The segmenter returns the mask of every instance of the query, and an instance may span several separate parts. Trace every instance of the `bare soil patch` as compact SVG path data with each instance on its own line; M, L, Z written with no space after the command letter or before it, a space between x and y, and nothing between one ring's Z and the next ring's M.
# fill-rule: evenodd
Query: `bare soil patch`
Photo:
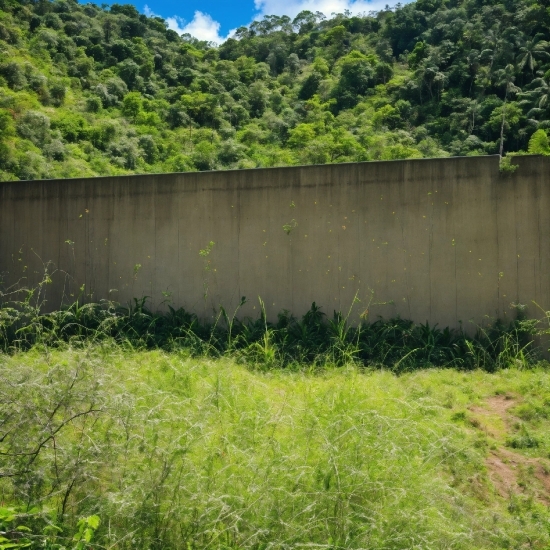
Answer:
M501 437L506 435L506 431L510 425L511 419L508 410L517 404L517 400L514 396L508 395L494 395L485 400L483 406L475 405L469 407L469 411L474 415L469 419L473 426L482 430L490 436L496 439L500 439ZM497 424L502 422L502 430L493 420L497 420Z
M509 395L495 395L485 400L482 406L473 406L468 409L474 416L470 419L473 426L484 431L499 442L498 448L492 450L486 460L488 474L498 494L504 498L508 498L514 494L525 494L527 485L524 479L531 477L538 481L535 491L536 498L550 507L550 467L547 461L540 458L530 458L506 448L504 443L508 430L517 420L509 411L518 403L517 397ZM504 431L495 427L495 420L503 425Z

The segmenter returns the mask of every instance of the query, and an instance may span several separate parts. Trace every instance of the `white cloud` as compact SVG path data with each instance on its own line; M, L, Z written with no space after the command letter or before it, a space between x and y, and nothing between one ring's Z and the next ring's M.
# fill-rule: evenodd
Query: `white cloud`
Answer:
M165 18L167 24L169 29L173 30L179 34L187 33L198 39L221 44L234 33L235 29L231 30L226 37L220 36L219 31L221 26L219 22L213 19L209 14L196 10L193 19L189 22L176 15ZM150 9L148 5L145 5L143 10L145 15L150 16L158 15Z
M165 18L165 20L169 29L176 31L178 34L182 34L184 31L185 24L185 20L179 16L175 15L175 16Z
M332 13L343 13L346 9L355 14L383 10L387 5L394 6L398 0L254 0L256 8L259 12L255 19L260 19L265 15L287 15L293 18L302 10L319 11L330 17ZM225 37L220 35L220 23L212 18L209 14L196 10L193 19L189 22L177 15L165 18L168 27L180 34L188 33L198 39L221 44L234 34L236 29L232 29ZM158 15L151 10L147 4L142 11L148 16L154 16ZM412 0L402 0L401 3L407 3Z
M219 32L221 24L214 20L210 15L197 10L194 14L193 20L186 24L181 28L181 32L189 34L199 39L217 43L225 42L225 38L220 36ZM170 18L166 20L170 24Z
M333 13L343 13L346 9L355 14L360 13L367 13L371 11L378 11L384 9L386 5L395 6L397 0L255 0L256 9L260 12L259 16L268 15L287 15L293 18L302 10L309 10L313 12L319 11L323 13L328 17ZM403 0L402 3L407 3L411 0Z

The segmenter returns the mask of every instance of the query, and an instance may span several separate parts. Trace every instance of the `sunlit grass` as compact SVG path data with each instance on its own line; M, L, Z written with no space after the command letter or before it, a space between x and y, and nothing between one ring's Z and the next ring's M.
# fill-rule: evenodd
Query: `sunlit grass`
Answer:
M55 402L62 402L58 422L71 401L79 411L92 404L99 412L77 418L57 433L22 477L2 480L3 500L16 505L36 504L49 511L60 525L73 529L77 518L97 513L103 521L95 539L100 546L123 548L293 548L311 545L327 548L516 548L530 540L549 544L547 507L528 495L514 496L515 513L509 511L510 503L496 493L487 475L485 458L493 440L468 422L468 408L501 391L522 397L521 412L541 442L536 452L545 457L550 449L544 423L550 415L550 374L542 370L462 373L454 370L419 371L398 377L387 371L361 371L353 366L312 372L254 371L228 359L208 360L161 352L129 352L98 346L78 351L31 352L0 357L0 369L5 385L2 391L2 413L19 410L19 448L30 446L54 425L39 421ZM10 459L0 458L0 466L5 472ZM7 438L0 449L4 452L11 443Z

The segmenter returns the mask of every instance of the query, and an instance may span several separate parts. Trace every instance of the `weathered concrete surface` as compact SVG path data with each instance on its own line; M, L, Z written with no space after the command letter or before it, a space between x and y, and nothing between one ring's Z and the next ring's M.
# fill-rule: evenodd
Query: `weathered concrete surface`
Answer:
M532 301L550 309L550 159L542 157L519 157L519 168L513 175L500 175L498 157L488 157L398 161L218 172L0 183L0 269L6 284L21 280L32 286L42 278L43 262L52 261L57 270L47 288L47 306L51 309L74 299L82 284L89 299L112 299L125 303L134 297L149 296L155 308L165 300L207 317L220 305L234 309L243 295L250 299L242 314L258 314L258 295L264 300L271 319L283 308L300 315L315 301L330 315L334 309L348 312L356 293L361 302L354 307L354 319L368 307L371 315L398 316L456 327L471 320L479 324L489 317L511 318L511 303L527 303L536 315ZM211 241L215 243L209 254L202 253Z

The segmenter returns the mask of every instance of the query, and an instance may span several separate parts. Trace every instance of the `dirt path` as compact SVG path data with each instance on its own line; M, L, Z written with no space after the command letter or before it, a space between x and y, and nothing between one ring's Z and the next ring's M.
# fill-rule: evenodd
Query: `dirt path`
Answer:
M472 415L469 420L474 427L483 431L497 442L496 448L491 450L486 461L489 476L496 490L502 497L507 498L515 494L524 494L528 491L534 491L534 497L550 507L550 464L546 460L539 458L530 458L505 447L506 439L513 426L519 420L509 411L520 402L514 395L496 395L485 400L482 406L473 406L468 409ZM538 481L533 483L533 478Z

